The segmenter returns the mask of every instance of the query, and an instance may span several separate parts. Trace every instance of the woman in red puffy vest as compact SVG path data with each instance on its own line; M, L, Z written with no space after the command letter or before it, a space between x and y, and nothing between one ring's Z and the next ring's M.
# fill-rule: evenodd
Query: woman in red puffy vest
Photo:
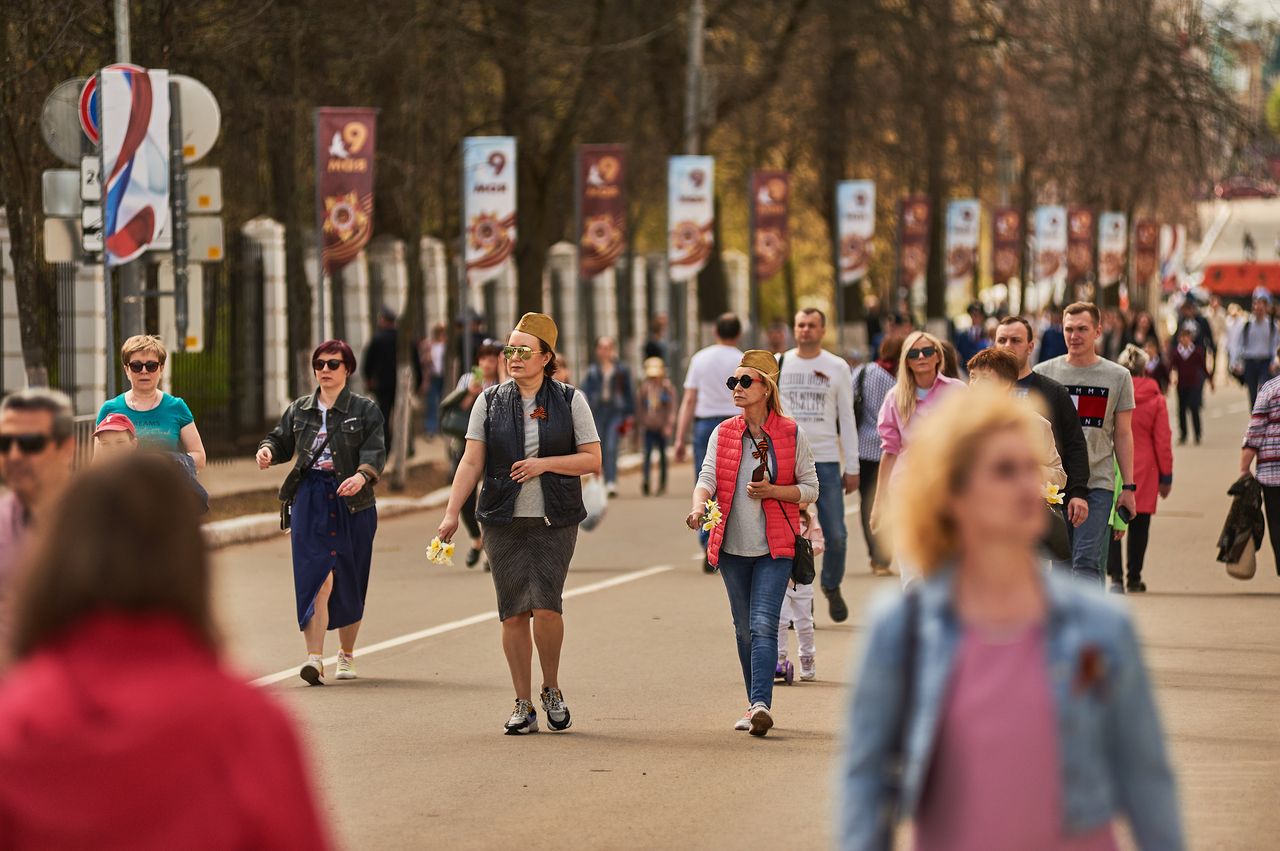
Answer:
M708 451L693 494L693 508L686 521L692 530L704 522L707 500L714 499L722 516L711 532L707 561L718 568L726 586L737 639L738 652L749 701L749 708L734 727L762 737L772 726L771 703L777 648L777 624L791 571L799 525L798 503L814 503L818 495L818 477L809 443L794 421L784 415L776 382L779 369L773 354L759 350L747 351L727 383L742 414L721 423L711 435Z

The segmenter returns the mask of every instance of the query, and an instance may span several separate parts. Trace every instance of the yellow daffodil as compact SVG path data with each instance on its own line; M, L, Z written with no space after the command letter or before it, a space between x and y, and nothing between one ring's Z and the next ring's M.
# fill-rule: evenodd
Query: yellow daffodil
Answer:
M1052 483L1045 483L1043 493L1046 502L1051 505L1059 505L1063 504L1064 498L1062 493L1057 485Z
M451 542L443 543L437 535L430 543L426 551L427 559L431 562L437 564L451 564L453 560L455 545Z
M703 531L710 532L714 527L720 523L722 519L722 515L715 500L707 500L704 505L703 523L702 527Z

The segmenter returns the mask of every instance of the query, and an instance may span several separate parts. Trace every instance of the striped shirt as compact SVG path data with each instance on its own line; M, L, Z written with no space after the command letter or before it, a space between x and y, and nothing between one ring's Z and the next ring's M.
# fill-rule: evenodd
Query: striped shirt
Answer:
M1261 484L1271 487L1280 486L1280 378L1275 378L1263 385L1258 394L1243 444L1244 448L1251 448L1257 452L1256 477Z
M882 455L882 447L877 425L877 417L885 398L892 390L896 382L895 376L875 362L870 362L855 369L852 375L856 407L857 386L859 373L866 372L862 390L863 398L861 409L857 414L860 418L858 430L859 459L871 462L880 462Z

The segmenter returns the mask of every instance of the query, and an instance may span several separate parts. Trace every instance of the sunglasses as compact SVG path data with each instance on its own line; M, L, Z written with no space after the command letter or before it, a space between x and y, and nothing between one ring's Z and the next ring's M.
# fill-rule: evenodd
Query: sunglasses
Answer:
M528 361L533 357L534 351L530 346L512 346L508 345L503 347L502 351L503 357L507 360L518 358L522 361Z
M319 372L326 368L330 371L336 372L338 368L346 364L342 359L318 359L312 362L314 371Z
M129 361L128 366L129 370L136 374L142 373L144 370L149 373L156 373L160 368L161 364L156 360L146 361L147 362L137 361Z
M26 455L38 454L44 451L51 441L51 436L43 434L25 434L21 435L0 435L0 455L7 455L10 451L11 447L16 443L21 454Z
M726 384L727 388L732 391L739 385L743 390L747 390L760 379L755 379L749 375L732 376L727 379Z
M907 350L907 360L926 359L934 356L939 352L936 346L928 346L923 348Z

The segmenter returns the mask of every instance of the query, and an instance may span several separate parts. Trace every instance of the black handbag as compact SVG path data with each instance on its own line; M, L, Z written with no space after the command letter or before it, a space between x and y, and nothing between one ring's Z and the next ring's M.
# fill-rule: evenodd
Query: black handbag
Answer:
M332 437L333 432L326 432L326 436L319 446L305 452L300 451L288 478L295 482L294 490L296 490L296 482L300 481L302 477L329 444ZM280 527L282 531L289 531L291 527L291 518L293 499L281 500Z
M776 500L789 527L795 536L795 552L791 574L793 582L797 585L811 585L816 579L815 558L811 541L801 536L791 523L780 500Z
M453 391L441 401L439 426L441 432L451 437L464 439L468 430L470 419L470 412L462 408L461 401L467 396L469 391L467 387L462 387Z

